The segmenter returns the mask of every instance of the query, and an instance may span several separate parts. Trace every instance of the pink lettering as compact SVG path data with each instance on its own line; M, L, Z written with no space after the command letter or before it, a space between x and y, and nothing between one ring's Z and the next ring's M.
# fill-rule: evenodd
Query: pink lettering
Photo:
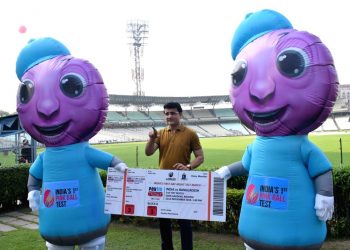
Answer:
M274 194L273 193L272 200L282 202L286 202L285 199L285 197L280 195Z
M57 201L64 201L65 200L65 196L63 195L57 195L56 198Z
M268 193L260 192L260 196L259 194L260 199L266 200L270 200L271 198L270 197L270 193Z
M77 200L77 196L75 194L73 195L67 195L67 200Z

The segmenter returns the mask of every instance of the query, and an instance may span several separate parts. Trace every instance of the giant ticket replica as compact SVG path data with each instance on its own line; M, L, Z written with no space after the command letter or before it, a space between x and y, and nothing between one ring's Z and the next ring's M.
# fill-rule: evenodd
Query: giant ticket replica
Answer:
M139 169L129 168L124 174L119 172L109 167L106 186L105 213L134 216L199 220L214 221L225 221L226 217L226 182L213 172L195 171L167 170L161 170Z

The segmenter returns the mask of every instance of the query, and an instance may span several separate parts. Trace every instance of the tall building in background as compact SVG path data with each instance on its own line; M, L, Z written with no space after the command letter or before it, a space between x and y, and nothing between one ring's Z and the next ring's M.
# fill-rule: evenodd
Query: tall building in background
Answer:
M144 79L144 70L142 66L141 59L143 55L143 51L145 43L145 41L148 37L149 30L148 28L148 24L143 21L135 21L127 23L127 31L129 35L130 43L129 42L131 52L133 59L134 68L132 70L132 78L135 83L136 87L135 96L144 96L145 94L142 88L142 82Z

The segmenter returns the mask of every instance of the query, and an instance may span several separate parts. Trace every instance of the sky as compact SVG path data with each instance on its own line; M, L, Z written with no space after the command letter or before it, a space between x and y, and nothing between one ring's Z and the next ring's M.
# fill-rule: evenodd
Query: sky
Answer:
M73 56L89 60L100 71L109 94L131 95L136 91L136 86L132 79L131 70L133 66L127 30L127 22L138 20L148 22L149 32L141 62L144 69L144 80L141 85L145 95L160 96L188 96L227 95L230 85L230 75L233 65L230 49L231 39L236 28L248 13L264 9L272 9L280 12L290 20L295 29L307 31L319 37L332 53L338 73L340 84L350 84L349 55L350 35L345 33L349 30L350 17L346 1L342 0L192 0L26 0L12 0L0 2L0 30L1 34L0 53L1 57L0 64L0 109L12 113L16 111L16 98L19 81L16 76L15 69L16 60L20 51L30 39L44 37L53 37L67 46ZM21 24L27 28L25 33L18 32Z

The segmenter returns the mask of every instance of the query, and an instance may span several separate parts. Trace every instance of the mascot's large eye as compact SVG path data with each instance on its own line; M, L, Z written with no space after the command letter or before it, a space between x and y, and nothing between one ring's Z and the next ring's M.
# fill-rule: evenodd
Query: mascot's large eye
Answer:
M68 73L61 78L60 83L60 87L63 93L67 96L72 98L77 97L79 97L83 92L84 88L86 85L86 81L81 75L74 73Z
M281 74L282 74L288 77L292 78L300 76L305 70L307 66L308 62L308 58L304 51L300 49L296 48L287 48L289 49L283 51L278 55L277 60L277 66Z
M246 61L242 60L235 62L234 68L232 73L231 74L232 84L237 87L242 83L246 75L247 69L247 65Z
M32 81L28 80L25 80L20 84L19 89L19 99L20 103L24 104L28 103L31 99L33 95L34 91L34 85Z

